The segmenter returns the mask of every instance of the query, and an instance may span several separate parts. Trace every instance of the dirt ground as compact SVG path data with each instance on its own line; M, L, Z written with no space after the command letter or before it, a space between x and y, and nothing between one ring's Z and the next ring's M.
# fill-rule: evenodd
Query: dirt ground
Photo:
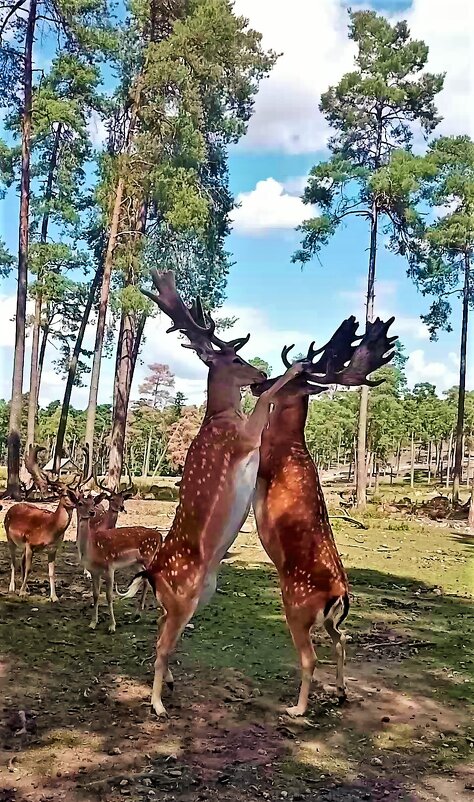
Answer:
M35 559L27 600L8 593L9 565L6 543L0 541L0 802L118 802L221 800L317 800L339 802L366 800L461 802L472 798L474 787L472 712L473 686L473 540L459 528L428 526L378 513L374 506L364 519L369 530L357 530L344 521L335 521L336 536L351 580L351 612L347 622L349 702L341 707L328 691L314 690L307 718L293 721L284 714L285 706L294 702L299 684L296 658L283 620L276 575L258 542L251 520L246 524L221 572L218 595L187 629L172 663L176 689L165 698L170 719L158 723L149 708L157 610L150 593L146 611L140 616L133 601L116 600L117 633L110 636L104 599L97 631L89 631L91 586L78 567L73 525L60 552L57 567L59 604L49 604L46 557ZM142 523L168 529L174 510L173 503L130 501L120 524ZM334 683L334 667L328 641L317 633L318 677L325 684ZM117 575L123 589L133 571Z

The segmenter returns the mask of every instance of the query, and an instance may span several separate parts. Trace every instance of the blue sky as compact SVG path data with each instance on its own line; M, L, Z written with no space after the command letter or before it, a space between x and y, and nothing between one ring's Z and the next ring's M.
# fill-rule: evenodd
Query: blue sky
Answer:
M240 205L234 212L234 229L227 244L235 262L229 279L226 310L240 318L235 330L238 334L253 333L245 354L264 356L279 373L279 353L284 343L294 342L300 351L313 339L321 343L350 313L362 320L367 258L368 231L363 221L354 221L338 232L329 246L302 272L290 259L300 240L294 227L308 215L299 198L310 167L325 156L328 129L317 108L320 94L351 67L354 50L347 37L347 4L338 0L292 0L290 18L287 5L279 0L236 0L236 11L249 18L251 25L262 32L264 45L283 53L270 78L262 83L247 136L230 154L231 187ZM474 42L469 16L474 14L470 0L453 0L448 4L439 0L373 0L372 4L352 2L352 7L369 5L393 17L407 17L413 33L430 44L430 68L435 71L447 70L445 89L438 100L444 119L439 133L474 133L472 90L466 68ZM431 343L419 315L428 309L428 299L422 298L406 276L406 263L385 250L381 233L375 310L383 316L395 315L394 333L399 334L409 356L408 382L433 381L441 391L457 382L458 314L453 315L453 333L440 335L438 343ZM177 376L176 385L192 401L201 401L205 371L192 354L181 349L176 338L164 335L164 322L154 319L148 325L142 360L168 362ZM14 310L14 284L12 279L0 286L0 312L5 324L0 329L1 365L0 396L9 396L13 326L9 320ZM16 252L17 224L17 199L10 193L7 202L0 203L0 234ZM49 353L41 402L62 396L62 382L50 366L55 353ZM112 364L103 365L100 400L111 401ZM73 405L84 406L87 400L86 390L75 390ZM145 364L138 366L134 393L147 368ZM471 358L468 385L474 388L474 372ZM97 142L101 131L92 131ZM91 325L88 337L91 343L93 332Z

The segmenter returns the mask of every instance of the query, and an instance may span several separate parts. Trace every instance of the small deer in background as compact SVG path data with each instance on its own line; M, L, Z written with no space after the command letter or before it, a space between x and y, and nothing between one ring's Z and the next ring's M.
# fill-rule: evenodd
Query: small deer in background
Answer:
M91 496L84 497L82 493L77 503L78 530L77 545L81 563L91 574L93 589L94 609L90 628L95 629L98 622L98 610L101 580L105 579L107 600L111 622L109 628L109 632L115 632L116 626L113 607L114 574L116 570L137 564L145 569L162 546L163 539L161 533L155 529L137 526L106 529L99 528L93 529L90 525L96 514L96 499Z
M126 512L124 504L126 500L132 497L135 493L135 489L133 484L128 466L127 465L128 481L128 485L117 492L112 491L103 484L95 474L94 476L95 482L101 491L98 495L93 497L95 508L95 512L94 516L90 517L90 527L92 531L106 530L115 528L118 518L119 512ZM91 580L91 573L86 569L84 569L84 575ZM103 502L108 501L108 509L106 509ZM90 478L81 483L86 485ZM79 552L79 558L81 561L81 555ZM77 529L79 530L79 519Z
M17 549L22 551L22 584L19 592L19 596L25 596L28 577L31 569L33 554L46 548L48 556L48 570L50 585L50 602L58 602L55 585L55 563L57 551L63 540L65 532L70 524L73 512L77 502L77 490L71 486L66 486L58 482L55 487L61 490L61 494L57 508L53 511L46 510L32 504L21 502L10 507L5 516L4 523L11 559L11 577L9 591L15 592L16 553Z
M162 274L152 270L152 278L158 294L146 293L173 322L172 330L180 330L191 342L185 346L194 349L209 369L206 412L200 431L189 448L180 485L180 499L173 523L164 544L144 573L153 586L158 603L166 610L157 645L153 689L151 703L157 715L167 715L162 700L163 681L172 686L173 681L168 662L182 632L198 607L210 600L216 590L217 574L222 559L237 536L250 508L256 481L262 432L268 421L272 401L280 388L297 375L304 367L296 363L269 389L261 394L251 415L247 418L241 411L241 387L265 381L266 375L242 359L237 352L248 342L249 336L226 342L216 336L214 321L203 311L199 299L188 309L177 292L172 271ZM133 596L139 589L142 577L138 575L125 596Z
M312 343L308 351L306 371L286 384L274 397L274 407L268 426L263 432L254 508L258 533L265 550L278 570L286 618L301 664L301 684L297 705L286 710L292 716L303 715L306 710L316 659L310 633L314 626L324 626L334 645L337 664L336 687L341 701L347 695L344 673L345 657L345 634L339 629L349 610L348 581L334 539L316 467L307 449L304 433L310 395L321 393L330 385L358 386L364 384L373 386L381 383L367 380L367 376L390 360L393 355L392 347L397 337L387 338L387 331L393 320L383 323L379 319L367 325L367 329L359 344L355 345L357 325L353 317L344 322L326 345L316 352ZM269 387L275 387L280 379L272 379L251 389L257 397ZM282 355L285 366L290 367L287 357L291 347L284 349ZM321 358L314 364L314 359L319 353Z

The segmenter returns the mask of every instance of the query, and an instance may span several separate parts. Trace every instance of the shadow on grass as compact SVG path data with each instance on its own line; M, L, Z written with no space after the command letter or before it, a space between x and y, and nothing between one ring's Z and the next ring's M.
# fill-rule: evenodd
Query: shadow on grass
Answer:
M46 602L47 580L33 575L32 596L26 601L4 594L0 598L0 644L3 652L1 758L0 802L39 800L147 799L168 794L176 800L282 798L353 800L365 799L418 800L416 788L431 773L450 771L465 760L470 743L454 721L472 697L472 662L466 647L472 640L472 609L468 601L454 596L439 597L419 581L367 569L353 569L350 578L354 597L347 627L354 641L349 646L349 686L355 701L342 709L328 696L314 694L308 719L298 723L281 716L284 706L296 699L298 680L295 655L283 621L276 572L269 566L236 561L223 567L217 597L193 621L194 629L186 631L174 660L176 691L167 701L171 719L157 724L148 709L157 613L151 608L139 619L131 603L116 602L116 615L119 627L115 636L106 635L107 615L103 606L98 631L88 631L90 590L75 566L75 546L66 543L58 569L61 604L53 607ZM333 681L329 644L317 636L322 679ZM25 712L27 735L17 737L18 711ZM2 582L7 582L6 555L1 554ZM33 795L32 785L43 789L44 797Z

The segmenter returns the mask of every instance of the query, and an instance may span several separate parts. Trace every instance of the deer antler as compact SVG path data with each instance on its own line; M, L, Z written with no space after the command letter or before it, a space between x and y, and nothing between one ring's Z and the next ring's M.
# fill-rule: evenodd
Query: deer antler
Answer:
M47 449L43 446L39 445L30 445L27 454L25 454L24 461L26 468L32 477L34 485L37 487L42 494L48 491L49 486L51 483L47 475L38 463L38 454Z
M179 331L186 335L191 342L182 346L195 350L204 362L215 354L214 346L223 351L228 350L238 351L250 340L250 333L245 337L236 338L230 341L225 341L219 338L215 333L216 324L208 312L204 310L201 299L197 297L189 308L185 305L176 288L174 273L170 270L160 274L156 269L151 269L151 275L154 286L158 291L158 295L143 289L142 292L159 306L160 310L164 312L174 323L166 332Z
M380 385L383 381L372 381L367 378L370 374L390 361L394 354L393 346L398 337L387 337L388 330L394 320L394 316L384 323L379 317L373 322L367 323L366 332L361 338L355 338L357 326L353 317L345 321L322 350L323 354L318 362L305 370L305 374L308 379L318 385L338 384L345 386L359 386L365 384L372 387ZM361 339L358 345L353 345L354 339Z

